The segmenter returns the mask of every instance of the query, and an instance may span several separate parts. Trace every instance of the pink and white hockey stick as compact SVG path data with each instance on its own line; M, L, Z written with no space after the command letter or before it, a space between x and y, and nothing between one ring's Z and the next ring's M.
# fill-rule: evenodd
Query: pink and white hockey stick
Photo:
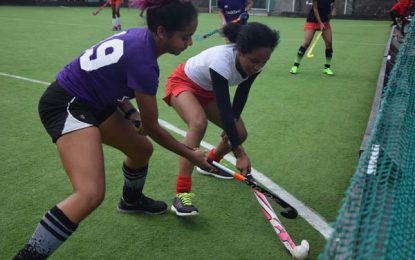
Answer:
M272 207L269 203L264 194L256 190L253 190L256 198L259 203L264 214L266 218L272 226L281 241L285 247L290 253L294 259L300 260L304 259L308 256L309 248L309 244L306 240L302 240L300 245L295 245L295 244L277 216Z
M277 216L275 212L263 193L258 190L259 189L252 188L255 196L260 205L263 212L266 218L272 226L279 238L282 243L292 256L295 259L302 260L307 258L309 251L309 244L307 240L302 240L300 245L295 245L295 244ZM239 174L216 162L212 161L212 165L230 174L236 178L241 174ZM252 176L245 177L251 182L255 182Z

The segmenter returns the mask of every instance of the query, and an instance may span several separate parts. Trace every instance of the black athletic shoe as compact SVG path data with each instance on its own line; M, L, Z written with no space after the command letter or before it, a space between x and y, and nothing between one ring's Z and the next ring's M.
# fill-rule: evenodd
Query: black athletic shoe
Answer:
M193 193L178 193L174 199L173 201L173 205L171 206L171 210L176 213L177 216L193 216L198 214L198 209L192 205L192 203L191 198L195 196L194 195Z
M157 215L165 213L167 209L167 205L165 202L161 201L157 201L147 197L143 194L142 194L140 199L136 202L132 204L126 203L122 197L120 200L118 206L118 211L122 213L143 213L151 215Z
M43 260L47 259L48 256L37 252L33 249L31 245L26 245L23 249L19 251L17 255L12 259L15 260Z

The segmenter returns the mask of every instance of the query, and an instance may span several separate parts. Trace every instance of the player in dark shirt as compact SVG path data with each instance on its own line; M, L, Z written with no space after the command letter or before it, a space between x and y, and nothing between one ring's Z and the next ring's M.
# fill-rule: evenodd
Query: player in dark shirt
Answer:
M217 5L220 11L219 12L221 19L222 25L239 20L240 25L241 24L245 24L247 21L249 17L248 13L251 9L253 5L253 0L218 0Z
M331 68L331 61L333 53L332 44L332 32L330 22L330 18L336 14L335 4L335 0L313 0L313 6L308 15L304 28L305 33L303 42L299 49L293 66L290 71L291 74L297 74L301 61L309 46L313 38L316 31L322 31L322 36L324 40L325 44L325 53L326 61L324 65L323 73L327 75L335 75Z

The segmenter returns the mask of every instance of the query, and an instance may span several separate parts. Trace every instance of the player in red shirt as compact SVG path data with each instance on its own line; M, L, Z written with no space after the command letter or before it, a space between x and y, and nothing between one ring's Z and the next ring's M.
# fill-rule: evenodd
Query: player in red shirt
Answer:
M401 0L395 4L392 8L390 12L390 15L393 22L393 25L397 25L400 24L400 30L403 36L404 34L404 28L405 26L408 22L406 18L408 10L411 4L411 0Z

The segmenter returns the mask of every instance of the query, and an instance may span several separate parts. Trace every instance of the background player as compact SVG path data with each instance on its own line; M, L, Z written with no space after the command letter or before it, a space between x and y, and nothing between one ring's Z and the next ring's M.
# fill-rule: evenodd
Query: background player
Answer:
M332 33L331 26L329 22L331 16L336 16L335 0L313 0L313 5L307 17L306 22L304 26L304 39L302 44L299 49L293 66L290 71L291 74L297 74L302 59L313 38L316 31L322 31L322 36L324 40L325 44L325 52L326 62L324 66L323 73L327 75L335 75L331 68L331 61L333 53L332 44Z
M243 24L246 23L249 17L248 11L250 11L253 5L253 0L218 0L217 5L220 10L219 14L221 19L222 25L224 25L233 21L237 20L239 17L240 21L239 23Z
M408 14L408 10L411 4L411 0L401 0L395 4L392 8L390 12L390 15L393 22L393 25L398 25L402 35L404 35L404 28L405 26L408 22L406 18Z
M121 6L123 2L123 0L107 0L107 2L91 14L95 16L103 9L103 8L109 4L110 6L111 4L112 12L112 30L115 31L121 31L120 11ZM141 11L140 15L140 17L142 13Z

